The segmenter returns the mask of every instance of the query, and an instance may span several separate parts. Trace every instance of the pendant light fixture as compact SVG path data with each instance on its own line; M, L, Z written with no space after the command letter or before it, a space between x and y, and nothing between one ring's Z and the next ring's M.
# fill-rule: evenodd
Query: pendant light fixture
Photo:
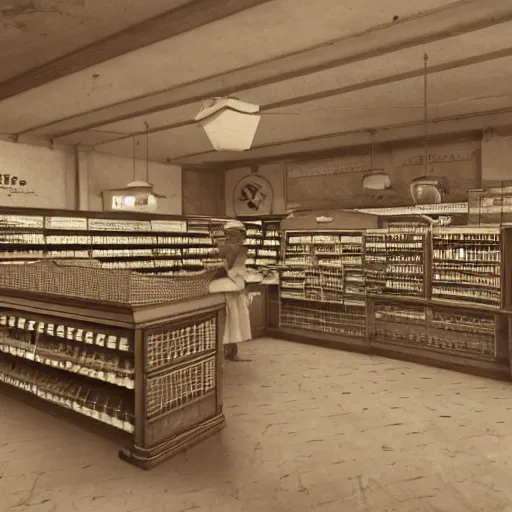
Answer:
M375 191L379 191L386 190L391 188L391 181L389 176L383 168L376 168L375 163L375 131L370 131L371 139L371 168L364 174L362 181L362 185L364 189Z
M133 143L133 181L127 184L123 190L124 194L122 202L124 209L137 211L152 212L156 211L158 204L158 198L163 198L164 196L158 195L153 191L153 186L149 181L149 125L145 121L146 133L146 157L145 162L146 180L136 180L136 141L134 135L132 139Z
M415 204L437 204L442 203L444 194L447 190L446 181L443 177L437 177L433 175L433 168L429 174L428 134L428 99L427 95L428 91L428 56L425 52L424 57L424 148L424 156L423 160L424 168L424 175L415 179L410 184L410 190L412 198Z
M251 148L261 117L259 113L260 107L256 105L241 101L235 98L223 97L225 98L214 98L210 100L204 100L201 105L200 111L195 117L195 121L199 122L203 128L213 148L217 151L245 151Z

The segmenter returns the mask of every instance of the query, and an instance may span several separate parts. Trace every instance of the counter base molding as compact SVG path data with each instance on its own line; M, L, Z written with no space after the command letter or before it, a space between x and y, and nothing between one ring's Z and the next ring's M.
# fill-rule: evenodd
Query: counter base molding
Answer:
M119 451L119 457L126 462L130 463L143 469L148 470L168 459L173 457L200 442L214 435L222 430L225 426L225 415L221 413L174 437L165 442L150 448L144 448L136 446L130 449L124 448Z
M136 306L5 289L0 289L0 382L3 390L20 391L50 408L81 419L85 425L117 431L119 439L128 435L129 443L123 443L120 456L125 460L146 470L222 429L225 423L222 411L221 377L222 359L222 333L224 317L224 296L205 296L164 304Z

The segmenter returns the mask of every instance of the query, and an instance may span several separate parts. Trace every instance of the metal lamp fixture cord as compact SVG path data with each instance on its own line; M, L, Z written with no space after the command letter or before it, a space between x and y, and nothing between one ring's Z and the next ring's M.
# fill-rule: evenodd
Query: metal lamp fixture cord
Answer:
M146 182L149 183L149 125L146 121L144 123L146 127Z
M136 144L135 135L132 136L132 141L133 159L132 157L133 163L133 181L137 180L136 179Z
M427 78L427 72L428 56L426 52L424 55L424 165L425 177L428 172L428 121L427 98L427 91L428 87Z

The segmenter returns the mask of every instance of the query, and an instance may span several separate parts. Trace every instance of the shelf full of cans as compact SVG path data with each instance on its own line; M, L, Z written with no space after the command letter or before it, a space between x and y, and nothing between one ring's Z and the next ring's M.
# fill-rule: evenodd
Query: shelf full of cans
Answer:
M318 330L328 333L349 336L365 336L365 309L362 266L362 233L351 231L286 231L285 236L286 241L283 265L280 275L280 326L285 327Z
M222 266L215 240L219 226L207 219L163 220L131 220L115 218L93 218L69 216L22 215L1 213L0 218L0 263L21 263L45 259L84 259L93 258L99 260L103 268L121 268L132 269L139 272L178 275L188 274Z
M243 222L246 228L246 239L244 243L248 250L246 265L251 268L264 268L270 266L275 266L279 263L281 244L281 234L279 230L279 225L276 221L254 220L244 220Z
M415 227L411 226L407 229L403 228L391 228L366 230L364 241L364 260L365 290L370 293L409 296L425 296L425 270L427 241L428 230L424 227L419 226Z
M128 432L133 432L134 426L133 406L135 379L133 341L128 331L92 324L77 323L67 319L42 316L19 310L5 310L0 312L0 381L33 394L45 400L88 416Z
M281 298L294 298L338 304L364 305L362 298L364 291L364 284L362 268L362 250L363 238L361 232L320 231L316 232L287 231L283 267L281 274Z
M501 303L502 263L501 232L498 228L459 227L453 228L434 229L432 233L432 298L455 302L469 302L489 306L500 307Z

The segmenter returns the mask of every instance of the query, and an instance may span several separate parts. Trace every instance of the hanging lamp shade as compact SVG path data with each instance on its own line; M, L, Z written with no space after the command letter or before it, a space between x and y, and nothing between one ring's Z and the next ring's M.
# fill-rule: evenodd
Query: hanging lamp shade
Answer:
M429 175L417 178L411 181L410 186L410 190L412 198L415 204L438 204L442 203L447 189L447 185L446 180L442 177L438 177Z
M373 169L367 172L363 177L362 182L363 188L368 190L377 191L387 190L391 188L391 180L388 174L382 169Z
M108 211L117 210L145 212L151 213L156 211L158 207L158 199L166 197L154 192L152 184L144 181L132 181L123 188L111 190L107 190L102 192L104 206L104 210Z
M244 151L251 148L261 117L258 113L259 111L259 106L251 104L230 98L215 98L209 106L202 105L200 112L196 115L195 120L201 124L213 147L217 151Z
M154 212L158 206L158 196L154 193L152 184L144 181L133 181L128 183L124 190L123 202L123 206L127 209L132 209L138 211Z

